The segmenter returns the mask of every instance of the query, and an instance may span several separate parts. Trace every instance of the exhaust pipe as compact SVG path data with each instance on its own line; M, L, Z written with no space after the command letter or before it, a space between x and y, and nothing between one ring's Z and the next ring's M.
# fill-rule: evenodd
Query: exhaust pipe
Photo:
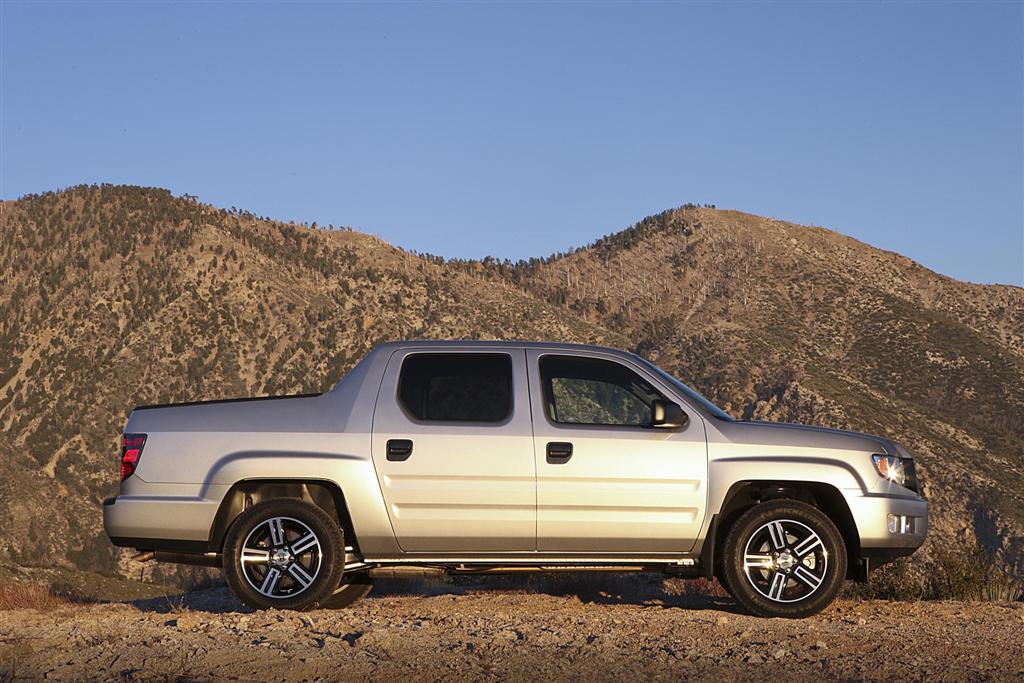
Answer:
M158 551L142 551L133 556L131 559L137 562L143 563L152 561L214 567L218 567L222 564L219 554L215 553L196 554L192 553L178 553Z
M163 562L182 564L215 567L219 567L221 563L219 554L215 553L196 554L165 552L158 551L154 553L156 561Z

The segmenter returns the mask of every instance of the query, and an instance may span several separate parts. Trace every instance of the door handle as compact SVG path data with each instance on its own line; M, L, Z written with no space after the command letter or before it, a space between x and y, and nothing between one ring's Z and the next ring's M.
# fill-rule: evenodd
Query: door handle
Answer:
M386 459L389 461L405 461L410 457L413 451L413 444L412 440L406 439L389 439L386 444Z
M573 450L573 444L569 442L549 442L546 447L546 458L548 463L553 464L563 464L569 461L572 456Z

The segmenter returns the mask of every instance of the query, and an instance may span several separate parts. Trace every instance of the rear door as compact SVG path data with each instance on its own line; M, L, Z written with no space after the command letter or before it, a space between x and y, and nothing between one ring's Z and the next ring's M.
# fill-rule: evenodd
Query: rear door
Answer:
M373 416L372 457L398 543L405 552L442 554L534 551L536 546L536 508L535 465L524 350L500 346L463 349L418 347L396 351L388 361Z
M690 551L697 539L706 509L707 452L703 418L679 400L660 380L625 358L598 352L565 352L528 349L538 482L538 550L547 552L619 554L678 553ZM656 397L679 403L690 419L684 430L650 427L650 404Z

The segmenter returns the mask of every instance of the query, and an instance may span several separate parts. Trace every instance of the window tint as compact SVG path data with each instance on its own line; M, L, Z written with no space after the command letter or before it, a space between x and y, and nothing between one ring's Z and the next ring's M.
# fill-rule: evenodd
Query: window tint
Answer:
M663 396L646 381L628 368L618 363L599 359L564 356L543 356L540 360L540 370L545 390L548 413L553 422L569 424L647 426L651 424L651 402Z
M403 363L399 384L399 399L406 410L416 419L431 421L498 422L507 418L511 411L512 399L512 367L510 355L504 354L423 354L410 354Z

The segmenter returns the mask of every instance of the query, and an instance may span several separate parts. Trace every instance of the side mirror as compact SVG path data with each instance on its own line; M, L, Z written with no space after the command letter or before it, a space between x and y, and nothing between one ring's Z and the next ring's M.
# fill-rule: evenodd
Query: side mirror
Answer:
M655 399L651 405L651 424L653 427L669 429L683 429L687 427L689 422L689 418L679 405L673 402L660 399Z

